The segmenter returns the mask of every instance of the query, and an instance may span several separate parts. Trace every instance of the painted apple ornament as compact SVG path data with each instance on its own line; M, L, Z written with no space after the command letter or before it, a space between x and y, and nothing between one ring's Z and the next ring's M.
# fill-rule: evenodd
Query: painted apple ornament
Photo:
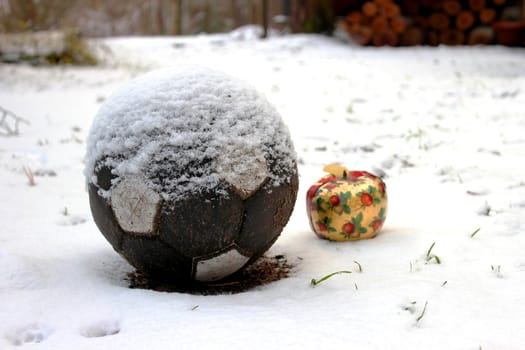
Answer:
M386 218L387 208L387 196L385 183L378 177L366 171L353 171L337 164L330 164L323 169L327 174L310 187L307 193L307 212L311 229L321 238L336 241L352 241L371 238L375 237L382 227Z

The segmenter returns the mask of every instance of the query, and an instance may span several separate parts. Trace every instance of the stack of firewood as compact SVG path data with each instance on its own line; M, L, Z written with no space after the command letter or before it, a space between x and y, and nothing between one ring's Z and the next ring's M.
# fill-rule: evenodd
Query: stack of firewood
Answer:
M433 45L445 44L446 45L461 45L468 44L472 45L493 43L494 34L491 25L498 17L507 1L505 0L448 0L434 1L402 0L407 6L406 8L419 6L420 10L418 11L420 15L415 17L418 24L426 33L426 39L428 44ZM421 13L426 14L421 17Z
M507 4L507 0L402 0L398 1L390 0L370 0L362 3L361 8L350 13L339 24L351 37L355 42L361 45L390 46L407 45L405 46L426 44L431 45L466 45L489 44L493 42L494 33L491 25L500 15Z
M355 42L361 45L367 45L384 46L382 45L397 46L402 42L402 38L408 27L408 19L401 14L401 7L392 0L375 0L371 1L367 1L362 4L361 9L349 13L345 19L338 23L351 37Z

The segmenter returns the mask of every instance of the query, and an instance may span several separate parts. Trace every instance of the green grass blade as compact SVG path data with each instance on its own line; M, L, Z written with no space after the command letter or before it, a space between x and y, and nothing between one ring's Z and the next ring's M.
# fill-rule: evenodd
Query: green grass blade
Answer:
M335 275L340 274L346 273L349 274L353 272L349 271L343 270L341 271L337 271L329 274L317 280L316 279L312 279L311 281L311 285L314 286L315 286L332 277Z
M433 242L429 249L428 250L426 255L428 256L426 257L430 257L431 252L434 247L436 243L437 242Z
M429 301L426 301L423 309L421 313L416 320L416 322L420 322L421 320L424 316L427 308L428 302Z

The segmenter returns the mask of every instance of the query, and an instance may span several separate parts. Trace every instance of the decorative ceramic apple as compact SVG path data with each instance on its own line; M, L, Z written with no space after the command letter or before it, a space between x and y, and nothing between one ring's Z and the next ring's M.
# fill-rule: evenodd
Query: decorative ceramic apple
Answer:
M307 212L311 228L320 238L336 241L352 241L371 238L375 237L382 227L386 217L387 209L387 196L385 183L378 177L366 171L353 171L337 164L330 164L323 169L327 174L310 187L307 193Z

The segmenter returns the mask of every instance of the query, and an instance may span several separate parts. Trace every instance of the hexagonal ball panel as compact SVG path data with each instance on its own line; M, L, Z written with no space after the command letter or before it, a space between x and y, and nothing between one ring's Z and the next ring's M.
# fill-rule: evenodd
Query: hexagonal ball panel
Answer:
M156 192L149 188L142 177L138 175L128 176L118 183L112 191L111 199L111 203L116 219L123 230L131 234L149 236L157 235L160 197Z
M201 282L211 282L219 280L228 276L234 273L243 267L251 258L242 254L241 254L234 244L232 245L218 255L207 258L194 258L194 279Z
M256 192L269 178L270 171L262 150L249 145L242 147L229 149L229 147L218 156L216 168L218 172L228 184L230 184L237 194L244 200L248 198ZM249 163L245 159L250 159Z
M243 202L235 192L230 190L227 197L220 196L215 193L202 193L181 200L172 204L169 209L165 206L161 212L159 229L160 239L174 248L181 255L191 259L195 257L212 254L221 251L235 241L242 227L245 213Z

